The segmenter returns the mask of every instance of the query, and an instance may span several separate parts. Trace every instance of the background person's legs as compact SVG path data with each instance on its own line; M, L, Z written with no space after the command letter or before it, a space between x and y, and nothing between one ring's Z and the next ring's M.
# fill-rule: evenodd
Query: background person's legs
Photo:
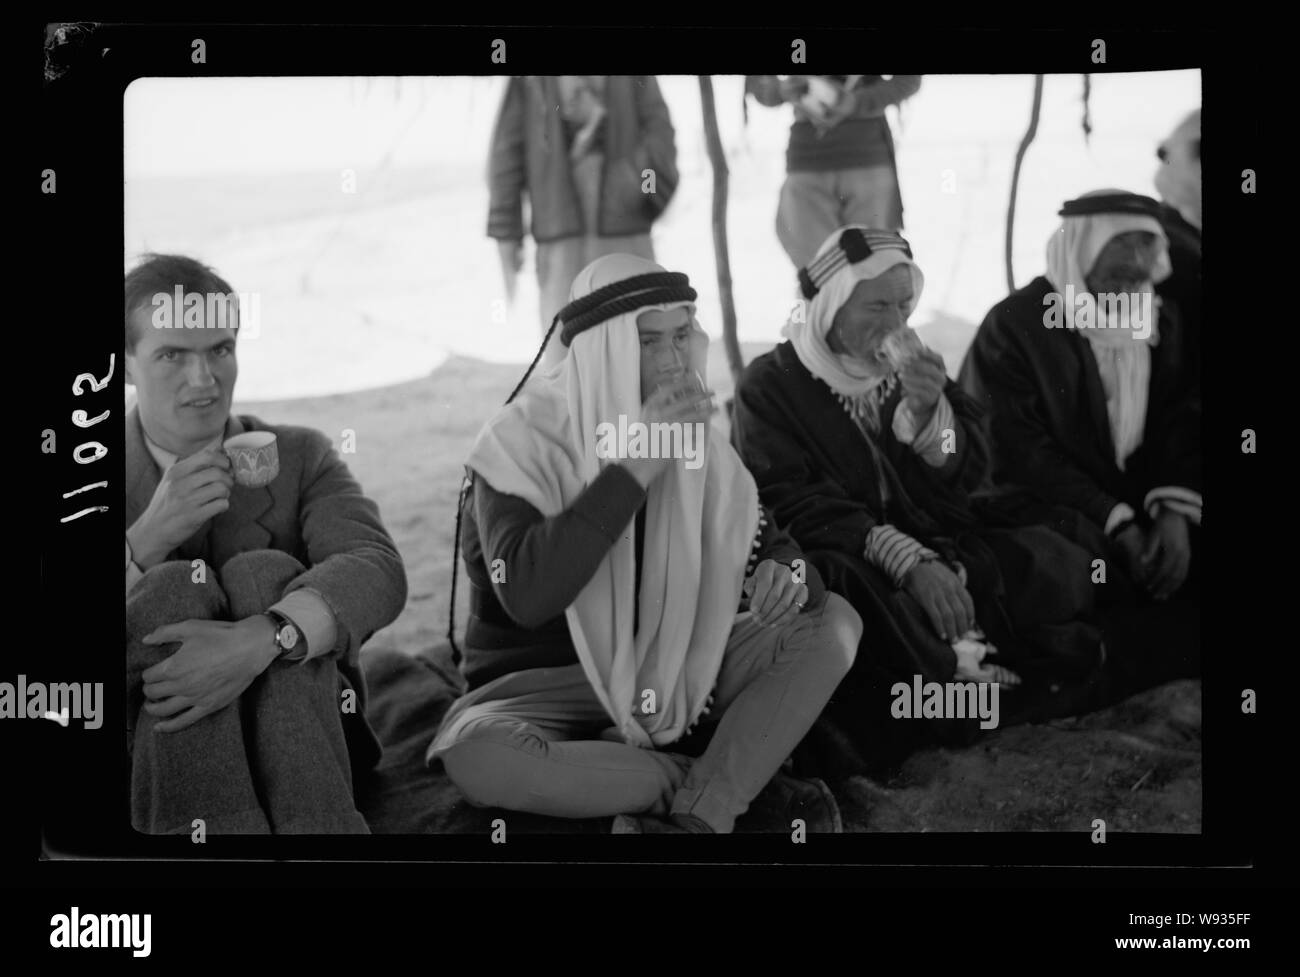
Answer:
M571 285L578 272L585 266L585 240L583 236L574 236L537 244L535 257L539 288L539 308L543 337L557 312L568 304ZM558 325L537 368L543 370L563 358L565 350L559 339Z
M836 171L835 180L842 219L840 225L861 224L871 228L898 230L902 225L902 217L898 202L897 177L892 167L884 165Z
M131 812L133 828L146 833L189 833L194 819L202 819L209 833L268 833L270 828L256 794L247 761L238 702L173 733L154 733L158 720L143 711L142 672L178 651L180 642L146 646L141 639L159 627L188 620L223 620L228 618L227 598L210 570L204 583L193 582L194 571L189 561L172 561L149 569L126 598L128 723L134 725L131 765Z
M603 154L592 152L572 164L571 171L586 234L538 244L536 258L539 286L539 309L543 334L549 329L554 315L568 303L571 285L579 272L598 257L615 253L626 253L654 260L650 233L607 237L598 234L598 219L604 164ZM539 364L539 370L548 367L563 358L565 350L558 340L558 328Z
M334 659L314 658L306 663L275 661L248 687L240 700L248 736L248 761L273 832L327 834L370 833L354 802L350 760L342 722L341 681ZM287 584L306 570L298 560L283 551L261 550L238 554L220 570L233 620L240 620L263 612L280 599Z
M655 260L651 237L649 233L641 234L604 237L589 235L585 244L586 250L584 266L602 256L618 253L629 254L649 260Z
M840 201L836 189L836 174L832 172L795 172L788 174L781 189L776 220L776 228L778 239L797 269L806 267L827 237L842 225Z
M694 764L670 808L673 814L692 814L720 833L728 832L808 731L853 663L863 628L859 617L846 600L829 592L821 608L803 613L780 631L761 627L748 614L733 627L717 683L713 712L722 716L707 750Z

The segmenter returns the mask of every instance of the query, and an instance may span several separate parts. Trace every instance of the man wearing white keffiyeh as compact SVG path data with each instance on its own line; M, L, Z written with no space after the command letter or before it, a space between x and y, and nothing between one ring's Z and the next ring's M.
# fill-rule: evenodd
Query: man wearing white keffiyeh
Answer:
M560 319L567 355L558 365L526 382L513 401L486 424L466 462L475 483L465 512L464 553L473 596L463 667L470 690L451 707L429 751L473 803L572 818L619 815L614 831L728 832L798 744L851 664L862 625L845 600L828 593L795 546L760 506L753 480L726 440L708 431L710 393L702 388L707 337L694 318L694 292L684 278L642 258L620 254L598 259L579 274ZM601 428L677 423L701 426L705 443L702 464L631 451L613 458L598 446ZM698 761L664 752L706 717L718 727ZM782 778L792 802L835 809L824 784ZM809 830L835 830L831 815Z
M946 378L942 359L924 346L906 326L925 281L902 238L854 225L837 231L825 242L803 276L805 296L816 284L805 315L793 315L783 331L804 366L832 391L872 445L881 435L880 408L901 383L903 397L890 425L893 435L932 467L952 469L960 439L950 402L943 392ZM901 587L917 564L936 560L937 554L896 527L882 522L868 532L865 554L869 561L882 567ZM928 588L923 603L932 614L936 630L946 639L954 642L974 626L973 609L957 575L949 579L940 566L922 568L917 580L936 575L943 581ZM873 249L867 257L853 262L838 246L843 230L863 231L865 245ZM944 451L943 432L953 432L950 450ZM859 286L872 282L870 294Z
M962 385L988 407L997 482L1028 489L1044 501L1072 506L1106 534L1127 576L1151 597L1167 600L1185 585L1191 567L1193 527L1200 527L1202 506L1199 436L1199 380L1189 369L1181 310L1154 297L1155 286L1169 276L1168 244L1155 200L1117 190L1100 190L1065 203L1062 224L1047 243L1047 272L992 309L978 333L961 372Z
M1015 702L1034 702L1054 685L1088 676L1100 664L1100 636L1087 619L1093 605L1085 552L1047 527L1014 527L975 497L987 473L988 456L978 407L948 378L941 356L926 348L907 323L924 283L906 240L896 233L850 225L829 237L799 277L802 298L784 330L788 341L750 362L737 386L733 439L759 486L760 496L792 534L833 592L844 595L863 618L865 637L853 675L843 683L827 716L827 744L855 742L867 764L890 754L962 728L902 730L878 693L918 675L933 681L972 680L1018 686ZM1016 715L1015 708L1003 708L1004 722Z

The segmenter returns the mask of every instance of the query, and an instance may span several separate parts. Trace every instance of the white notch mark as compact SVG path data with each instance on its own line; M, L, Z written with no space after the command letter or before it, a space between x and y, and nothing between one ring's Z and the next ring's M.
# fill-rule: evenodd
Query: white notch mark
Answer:
M88 484L71 492L63 493L62 497L65 499L69 498L77 494L98 488L108 486L108 481L104 480Z
M109 506L95 506L83 509L70 516L64 517L60 519L60 523L67 523L91 513L108 511Z
M58 714L50 711L45 712L43 718L56 722L61 726L66 728L68 726L69 716L68 710L65 706Z

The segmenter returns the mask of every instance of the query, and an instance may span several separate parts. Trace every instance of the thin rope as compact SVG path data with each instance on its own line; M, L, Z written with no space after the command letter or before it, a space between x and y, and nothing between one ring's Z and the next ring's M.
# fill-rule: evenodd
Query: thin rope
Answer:
M453 663L458 664L462 658L461 651L455 640L455 617L457 584L460 550L460 542L465 502L472 488L473 482L470 470L467 468L459 491L453 545L453 571L450 590L449 619L447 635L453 654ZM557 313L540 346L537 353L522 378L508 397L503 406L508 405L514 400L532 374L543 355L560 319L560 313Z

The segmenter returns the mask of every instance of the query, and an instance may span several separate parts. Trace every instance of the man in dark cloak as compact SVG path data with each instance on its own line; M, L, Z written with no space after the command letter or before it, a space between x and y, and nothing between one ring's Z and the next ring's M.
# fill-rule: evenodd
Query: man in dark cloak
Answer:
M1086 551L1044 526L1014 528L973 493L985 482L989 459L978 406L946 377L942 358L922 345L907 325L924 281L905 240L895 233L850 226L832 235L800 275L802 298L784 332L788 340L749 364L737 388L733 437L763 499L803 549L829 589L846 597L864 619L864 636L854 672L836 693L822 726L835 745L820 759L869 765L890 761L916 744L971 729L969 723L901 723L891 720L889 691L897 681L975 681L1024 682L1011 698L1044 705L1067 683L1084 681L1103 660L1100 633L1086 621L1095 601Z

